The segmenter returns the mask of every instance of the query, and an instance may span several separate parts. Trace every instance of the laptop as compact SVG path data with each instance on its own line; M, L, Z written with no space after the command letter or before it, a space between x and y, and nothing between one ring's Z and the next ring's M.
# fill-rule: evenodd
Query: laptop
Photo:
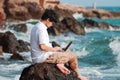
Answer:
M72 41L70 41L66 47L61 50L65 51L69 48L72 43Z

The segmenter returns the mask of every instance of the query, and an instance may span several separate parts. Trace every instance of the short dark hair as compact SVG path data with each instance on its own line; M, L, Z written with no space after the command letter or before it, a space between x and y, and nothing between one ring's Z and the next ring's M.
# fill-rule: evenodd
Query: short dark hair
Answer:
M41 18L43 20L47 20L49 18L50 21L53 22L58 22L58 15L55 13L56 12L50 9L46 9L43 14Z

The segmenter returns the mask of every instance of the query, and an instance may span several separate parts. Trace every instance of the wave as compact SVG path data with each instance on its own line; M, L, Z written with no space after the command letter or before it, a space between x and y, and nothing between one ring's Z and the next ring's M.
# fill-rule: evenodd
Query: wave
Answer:
M80 18L84 18L82 13L74 13L73 16L76 20Z
M113 54L117 56L117 59L116 57L118 65L120 66L120 48L119 50L120 44L120 37L115 37L114 40L112 40L110 44L109 45L109 46L112 50Z

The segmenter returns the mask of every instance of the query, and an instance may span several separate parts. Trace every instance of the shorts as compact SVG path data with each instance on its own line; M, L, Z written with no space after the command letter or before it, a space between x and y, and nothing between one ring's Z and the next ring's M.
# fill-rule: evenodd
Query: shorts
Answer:
M65 51L67 52L56 52L48 57L45 61L45 62L50 63L55 63L57 64L60 63L58 64L62 63L63 64L69 62L69 60L70 60L75 56L69 51Z

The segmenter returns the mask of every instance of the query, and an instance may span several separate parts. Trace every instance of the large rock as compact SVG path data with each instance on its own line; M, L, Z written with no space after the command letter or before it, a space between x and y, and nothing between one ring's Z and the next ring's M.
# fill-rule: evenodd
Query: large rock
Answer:
M1 40L2 40L1 44L2 42L3 50L4 52L13 53L14 53L18 50L17 49L16 47L20 44L18 44L17 39L14 34L9 31L7 32L6 32L3 34Z
M40 19L41 15L41 10L42 10L39 4L39 0L6 0L5 4L6 2L5 6L6 4L6 10L7 14L9 17L12 16L12 18L23 20L32 19Z
M113 18L112 14L108 11L107 10L95 9L87 9L81 12L82 14L83 12L83 16L86 17L91 17L104 18Z
M40 64L35 64L25 68L22 72L21 77L20 75L20 80L79 80L77 77L76 79L76 75L74 71L73 71L68 67L71 71L72 72L68 75L65 75L58 70L58 67L57 69L55 64L42 63L38 63Z
M3 7L0 6L0 26L3 26L5 24L6 16L5 12L4 11ZM1 30L3 28L1 27L0 27Z
M25 52L29 51L29 43L22 40L17 40L17 39L14 34L9 31L8 31L4 33L0 33L0 46L4 47L3 48L3 52L5 52L13 54L11 57L11 59L25 60L24 59L21 55L20 55L17 53L22 52L27 51Z
M26 33L27 31L27 27L25 23L21 23L23 24L14 24L8 26L10 27L7 27L18 32L21 32Z
M87 19L87 18L82 21L84 27L89 28L93 28L97 27L95 28L106 29L117 29L115 30L120 29L118 26L112 25L105 22L98 22L94 20L90 19Z
M73 12L69 10L61 8L59 6L55 6L57 7L51 8L58 14L59 18L59 22L54 24L53 26L55 27L48 29L49 33L51 33L57 35L58 35L65 32L73 32L77 34L85 34L85 31L81 24L72 16Z
M85 31L83 26L73 18L72 18L67 17L63 19L62 22L69 30L77 34L85 34Z
M21 40L17 40L16 36L12 33L10 31L6 31L8 32L2 33L0 35L0 45L4 46L3 47L3 51L9 53L13 53L13 54L17 52L29 51L29 47L28 49L29 43L26 42Z

